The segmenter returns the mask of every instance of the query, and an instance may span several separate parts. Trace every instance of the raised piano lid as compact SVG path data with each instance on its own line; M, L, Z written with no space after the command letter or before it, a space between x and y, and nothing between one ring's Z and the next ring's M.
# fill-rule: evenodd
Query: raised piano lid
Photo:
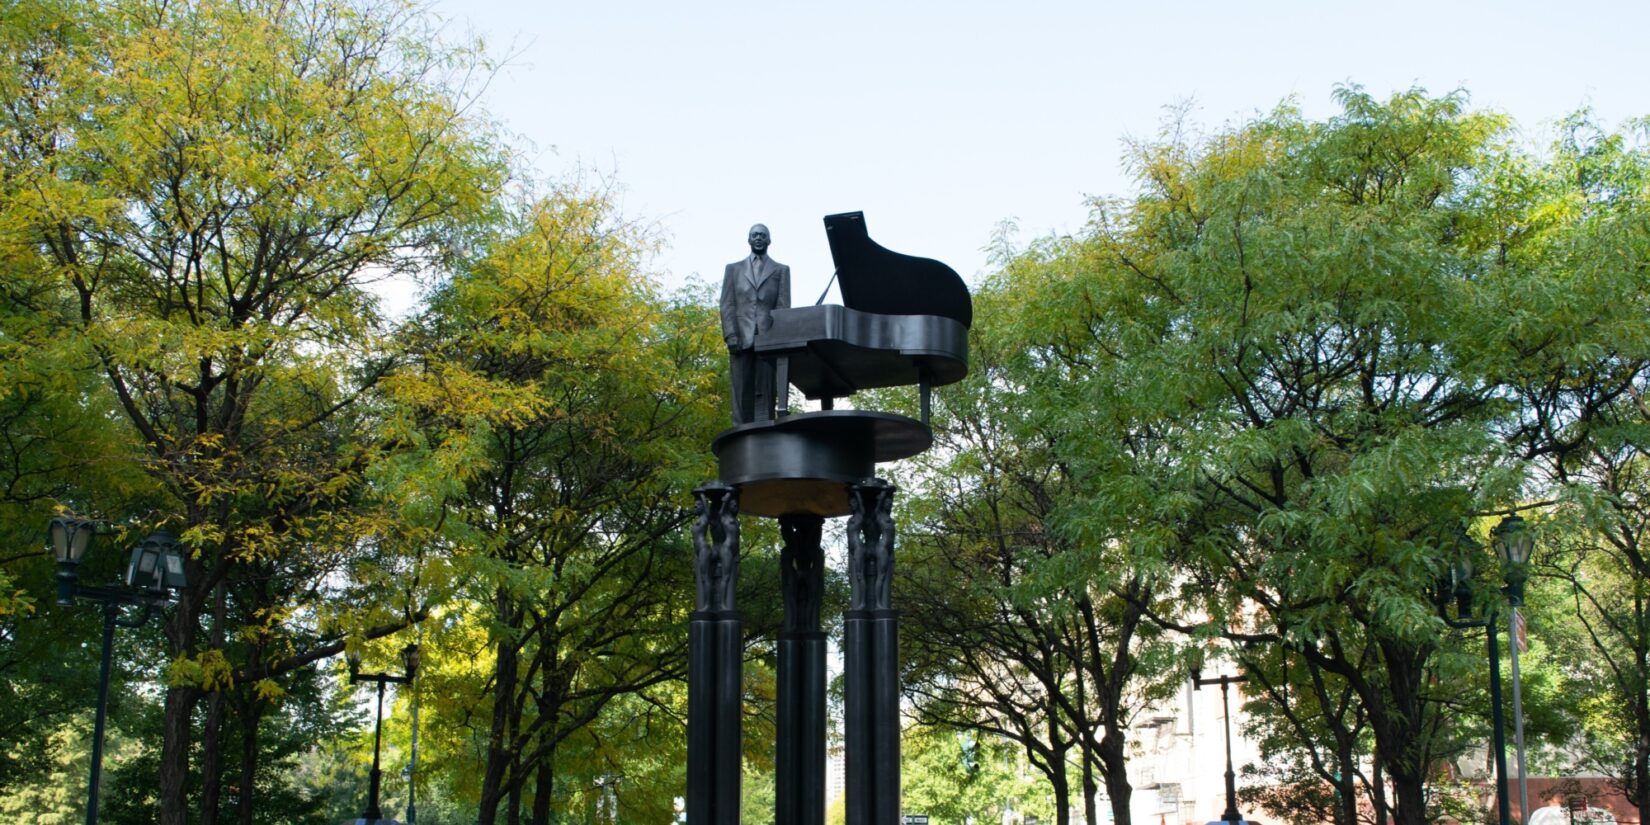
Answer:
M951 267L939 261L893 252L879 245L869 237L863 212L856 211L825 216L824 221L844 305L857 311L888 315L935 315L953 319L968 327L972 320L971 297L962 279Z

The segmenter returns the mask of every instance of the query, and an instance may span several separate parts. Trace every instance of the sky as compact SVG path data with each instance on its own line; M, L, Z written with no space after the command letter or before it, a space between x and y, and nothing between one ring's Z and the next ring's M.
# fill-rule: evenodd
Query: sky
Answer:
M774 235L770 255L793 268L793 304L813 303L833 271L821 218L835 212L864 211L871 237L894 251L944 260L972 284L989 268L986 247L1004 221L1014 223L1017 242L1082 229L1090 196L1127 196L1134 185L1125 164L1127 141L1152 139L1175 107L1190 106L1190 121L1211 130L1253 118L1290 98L1311 118L1332 115L1335 85L1356 82L1380 98L1416 85L1438 94L1465 88L1474 107L1510 114L1533 146L1547 142L1553 121L1585 105L1608 123L1650 114L1650 2L1192 2L807 2L627 2L623 0L436 0L432 6L452 38L479 37L501 66L478 102L515 140L540 175L605 177L617 183L625 216L652 225L666 245L650 267L668 288L696 279L718 284L723 265L749 253L744 240L751 223L764 222Z

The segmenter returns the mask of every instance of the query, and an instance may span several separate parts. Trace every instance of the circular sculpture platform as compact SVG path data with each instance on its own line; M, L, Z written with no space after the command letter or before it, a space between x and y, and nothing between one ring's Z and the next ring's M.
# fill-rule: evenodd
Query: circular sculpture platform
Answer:
M889 413L855 410L828 410L794 414L775 420L739 425L719 433L712 441L712 450L718 456L720 481L740 488L740 508L743 513L771 517L800 514L834 517L850 514L847 485L872 477L877 463L907 458L925 451L932 444L932 433L921 421Z

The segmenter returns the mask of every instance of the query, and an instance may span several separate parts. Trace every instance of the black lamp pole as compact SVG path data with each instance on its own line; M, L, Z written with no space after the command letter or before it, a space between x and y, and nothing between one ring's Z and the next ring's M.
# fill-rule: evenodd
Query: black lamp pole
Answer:
M1229 704L1229 686L1246 681L1246 677L1239 675L1225 675L1207 679L1201 678L1199 669L1193 668L1192 675L1194 688L1200 690L1202 686L1218 684L1221 689L1224 723L1226 767L1224 776L1227 804L1220 821L1235 823L1246 822L1238 808L1236 799L1235 780L1231 744L1231 730Z
M1493 746L1497 773L1496 786L1498 825L1510 825L1510 809L1507 774L1504 713L1502 707L1502 697L1497 634L1497 614L1493 607L1482 620L1470 620L1472 612L1470 583L1472 568L1470 562L1462 561L1451 568L1452 589L1457 605L1458 619L1450 619L1447 613L1447 592L1441 593L1438 609L1441 618L1451 627L1465 629L1482 627L1486 630L1490 675L1490 692ZM1476 547L1476 542L1463 535L1462 540Z
M372 682L377 684L377 694L375 722L375 739L373 761L369 782L369 798L361 819L375 823L383 818L380 806L381 775L380 762L382 718L382 706L386 683L407 684L413 680L419 663L418 644L410 644L402 651L405 673L401 675L383 673L367 674L355 672L352 666L350 683Z
M419 696L415 687L411 699L411 729L410 758L406 772L407 790L406 825L416 825L416 793L415 778L417 766L418 750L419 716Z
M1527 566L1534 544L1534 538L1523 519L1516 514L1510 514L1497 525L1492 534L1492 544L1501 560L1503 580L1510 607L1511 623L1510 659L1512 682L1512 703L1514 715L1514 740L1518 774L1518 785L1521 817L1527 819L1530 811L1528 793L1519 657L1519 640L1517 636L1520 608L1524 606L1524 595L1528 572Z
M87 825L95 825L97 818L103 749L105 735L108 685L110 679L112 642L120 611L118 603L111 601L102 604L103 626L101 654L87 798Z
M164 531L152 534L135 548L126 575L126 586L92 586L79 583L78 567L96 532L95 522L66 516L52 519L48 528L48 537L58 561L56 580L58 605L69 606L78 600L100 603L103 617L100 663L87 797L86 825L96 825L97 821L114 630L116 626L134 628L144 625L156 609L172 603L170 590L183 588L180 544ZM141 607L142 611L132 618L122 618L122 607Z

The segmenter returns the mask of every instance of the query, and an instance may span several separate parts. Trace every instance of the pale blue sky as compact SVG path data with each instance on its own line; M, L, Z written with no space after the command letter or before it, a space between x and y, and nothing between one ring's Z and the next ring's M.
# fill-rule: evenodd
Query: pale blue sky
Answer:
M511 131L533 143L537 167L550 176L581 166L615 174L628 215L656 223L670 245L652 264L666 284L719 279L722 265L743 255L746 228L760 220L773 230L773 257L793 266L795 303L816 299L832 268L820 217L828 213L863 209L873 238L897 251L943 259L971 282L987 267L983 248L1000 220L1016 219L1022 239L1079 228L1086 217L1085 196L1126 194L1132 185L1122 165L1124 138L1152 136L1170 104L1193 100L1195 121L1213 127L1270 109L1291 94L1311 116L1331 114L1333 85L1353 81L1380 95L1417 84L1437 94L1464 86L1475 106L1507 112L1539 144L1552 120L1586 104L1610 122L1650 113L1649 3L1331 2L819 2L717 3L438 0L433 6L455 35L470 30L510 62L486 89L482 104Z

